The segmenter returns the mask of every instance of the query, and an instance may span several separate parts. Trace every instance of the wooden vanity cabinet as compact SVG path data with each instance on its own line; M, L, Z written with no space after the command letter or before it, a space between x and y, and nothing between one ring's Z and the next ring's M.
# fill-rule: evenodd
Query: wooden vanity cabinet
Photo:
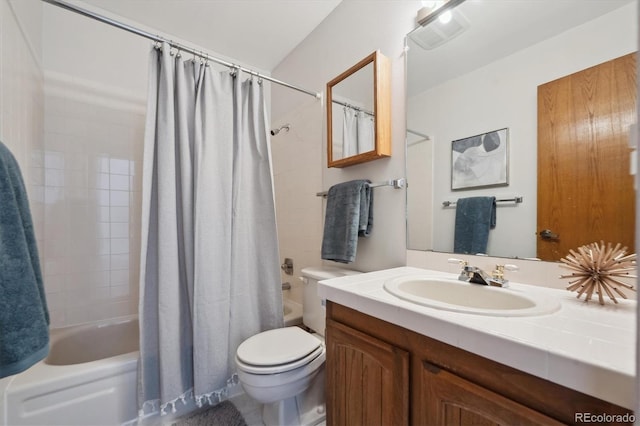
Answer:
M560 425L563 424L536 411L462 378L424 360L417 379L422 390L419 405L421 407L416 424L435 425Z
M575 424L575 413L610 414L626 414L629 410L509 367L332 302L328 301L326 337L327 352L326 373L327 426L380 425L541 425Z
M326 387L332 391L326 394L330 401L326 403L333 408L327 412L327 424L342 425L376 425L407 424L409 419L409 353L337 322L332 322L325 331L327 346L327 356L332 362L326 364Z

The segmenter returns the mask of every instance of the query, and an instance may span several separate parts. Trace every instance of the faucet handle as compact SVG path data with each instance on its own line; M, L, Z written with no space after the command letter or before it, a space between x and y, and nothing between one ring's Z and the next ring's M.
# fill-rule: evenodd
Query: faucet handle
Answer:
M505 264L503 265L500 264L496 265L496 271L504 272L504 270L515 271L519 270L519 268L517 265L511 264Z
M449 263L455 264L459 264L461 268L462 268L458 277L458 280L465 281L469 281L470 277L468 270L468 262L464 260L455 258L450 258L446 261Z
M449 263L456 264L458 264L463 267L467 265L469 263L466 261L461 259L455 258L450 258L446 261Z
M505 265L498 264L492 274L493 278L498 280L502 280L506 282L507 280L504 279L504 271L507 270L512 271L516 271L520 269L517 265L509 264L503 264Z
M520 269L517 265L511 264L506 264L502 265L496 265L502 267L503 271L505 270L512 271L517 271Z

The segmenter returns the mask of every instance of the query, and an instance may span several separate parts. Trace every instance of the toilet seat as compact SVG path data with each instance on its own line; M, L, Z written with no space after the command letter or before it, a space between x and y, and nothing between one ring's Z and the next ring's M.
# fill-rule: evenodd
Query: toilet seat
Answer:
M274 374L281 373L295 369L309 363L319 356L325 351L321 340L295 326L265 331L253 336L243 342L238 348L236 354L236 361L239 367L246 372L256 374Z
M290 371L304 366L310 363L324 353L324 347L318 347L314 352L303 358L292 363L281 364L272 366L256 366L249 364L243 362L236 357L236 364L243 372L259 375L272 375L289 372Z

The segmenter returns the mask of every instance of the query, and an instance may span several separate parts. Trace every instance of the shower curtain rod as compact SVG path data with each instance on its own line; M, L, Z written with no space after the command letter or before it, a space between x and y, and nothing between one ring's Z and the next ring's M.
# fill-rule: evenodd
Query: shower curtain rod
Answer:
M129 32L160 43L166 42L172 47L180 51L190 53L194 55L219 64L232 68L238 69L251 75L315 97L317 99L321 99L321 93L311 91L259 73L230 62L209 55L203 52L150 33L140 29L79 7L61 0L42 0L42 1L96 20Z
M374 116L374 113L370 111L364 109L338 100L333 99L332 102L348 108L354 109L355 110L360 111L371 116Z

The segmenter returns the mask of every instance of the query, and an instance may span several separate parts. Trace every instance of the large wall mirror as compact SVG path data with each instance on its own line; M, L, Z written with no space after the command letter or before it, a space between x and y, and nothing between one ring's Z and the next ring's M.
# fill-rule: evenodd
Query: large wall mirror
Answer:
M568 231L555 226L577 222L577 209L571 195L540 207L538 192L556 191L559 184L577 187L588 198L591 208L580 210L590 223L577 225L584 244L602 240L618 243L603 231L602 206L612 204L618 215L614 222L630 216L625 232L631 236L629 248L633 250L635 196L631 182L628 137L631 124L636 120L635 101L628 104L623 114L585 103L586 121L565 124L564 131L582 140L597 140L604 119L613 120L617 138L625 144L622 150L608 151L596 144L587 157L579 157L573 149L556 150L558 155L568 155L574 165L588 171L572 171L556 177L553 167L543 166L537 140L543 132L540 105L554 111L565 107L560 97L548 96L542 103L538 100L546 84L588 69L587 76L571 89L586 99L605 91L611 91L612 103L622 103L616 98L621 91L636 97L635 69L638 33L637 2L630 0L585 1L581 0L539 0L534 2L466 0L451 10L450 23L456 27L456 32L439 19L416 29L407 35L407 249L454 252L455 203L460 197L495 196L499 201L496 210L496 227L490 231L486 255L557 260L568 253L556 250L555 258L540 255L539 246L564 238ZM506 147L506 161L491 164L508 170L507 182L489 177L478 186L467 184L452 187L452 176L455 172L456 143L467 139L484 155L500 146ZM590 71L593 67L626 56L632 70L620 77ZM615 169L621 170L626 190L604 183L603 176ZM557 219L544 234L545 226L538 223L541 207L546 207ZM599 199L605 193L614 193L618 203ZM488 145L483 142L483 135L499 136ZM540 176L554 176L549 185ZM485 165L476 163L477 172Z
M362 60L327 84L327 135L328 167L344 167L389 156L391 155L390 104L390 89L389 60L377 51Z

